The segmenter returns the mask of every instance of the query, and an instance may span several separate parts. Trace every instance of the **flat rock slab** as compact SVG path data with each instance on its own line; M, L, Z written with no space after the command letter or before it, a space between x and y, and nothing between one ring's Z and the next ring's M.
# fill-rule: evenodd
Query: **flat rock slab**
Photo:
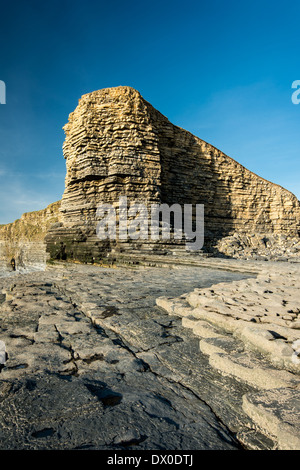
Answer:
M278 440L280 448L284 450L300 450L300 417L299 412L300 394L300 390L288 389L284 389L274 390L270 391L245 395L243 399L243 407L247 414L253 418L270 436L274 437Z
M250 282L254 275L233 271L192 266L128 268L109 269L93 266L62 264L42 272L1 279L5 300L0 307L0 340L5 343L7 358L0 376L0 448L5 449L167 449L171 450L224 449L272 449L282 445L282 439L259 426L245 405L245 398L258 392L256 375L264 389L266 374L272 373L272 386L293 386L296 375L264 363L252 350L239 350L245 343L236 334L209 318L209 314L237 323L241 326L252 326L253 322L210 311L204 318L197 314L199 307L195 308L188 303L188 292L205 289L208 293L219 285L228 294L237 282ZM243 376L232 372L232 368L243 372ZM273 341L267 334L261 337ZM226 260L226 268L231 264ZM276 336L275 341L283 340ZM160 304L162 295L165 300Z
M195 354L199 354L199 340L182 328L180 318L170 316L156 306L155 299L164 293L179 295L200 285L208 286L217 280L229 282L244 276L238 273L230 273L202 268L182 268L108 269L90 266L63 266L54 269L1 280L6 299L0 307L0 338L5 343L8 356L0 375L0 449L152 449L186 450L209 449L232 450L241 449L241 444L234 434L239 431L251 435L251 420L242 409L242 394L252 391L251 387L242 387L242 392L232 393L232 381L211 370L207 359L204 355L198 363L193 365ZM269 447L269 441L263 436L258 439L261 448ZM219 395L223 387L224 403L220 404Z
M248 396L260 397L261 395L244 395L243 400L243 409L254 420L256 428L276 440L275 448L290 449L300 448L297 428L300 418L300 406L296 399L300 384L300 339L298 325L300 312L299 295L300 267L296 264L269 263L261 267L258 276L229 283L218 283L205 288L197 288L190 292L175 298L163 296L157 299L157 304L163 308L171 315L175 314L182 318L182 326L192 331L200 339L199 344L200 351L208 356L210 365L225 376L233 378L258 390L272 391L272 393L293 398L280 401L274 399L271 422L276 418L276 431L272 433L261 417L270 415L270 410L267 401L261 401L259 406L260 412L266 404L266 409L260 413L249 401ZM286 420L284 411L293 401L293 419ZM243 431L237 433L242 441ZM256 445L252 440L253 449Z
M220 337L201 339L200 342L200 350L205 354L209 355L216 354L220 354L224 353L232 355L236 353L244 352L244 347L243 343L237 341L233 338L229 336L228 337L224 336L218 336Z
M262 360L257 360L247 354L239 353L223 353L213 352L209 358L209 361L211 365L223 373L236 377L246 383L258 388L267 389L286 387L294 387L300 384L300 380L292 374L286 371L276 369L271 367Z

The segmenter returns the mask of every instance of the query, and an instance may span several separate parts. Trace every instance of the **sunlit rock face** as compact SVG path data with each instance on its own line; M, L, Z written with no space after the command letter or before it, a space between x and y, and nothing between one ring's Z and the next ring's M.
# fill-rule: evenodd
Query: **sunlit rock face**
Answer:
M117 250L121 243L99 240L96 235L97 218L96 211L100 203L112 203L117 207L120 196L127 196L128 202L141 201L148 205L155 203L178 204L204 204L205 216L205 236L204 249L212 244L212 240L217 240L235 233L246 234L282 234L291 237L299 237L299 202L295 196L285 189L254 174L216 148L175 125L143 99L139 92L129 87L120 86L96 91L82 96L64 128L66 137L63 148L67 171L64 192L61 203L61 222L49 230L46 239L47 249L52 258L75 259L82 261L97 261L114 246ZM132 242L132 249L138 245Z
M43 269L46 263L48 255L46 251L46 246L44 239L50 226L59 222L61 215L59 210L60 206L60 201L50 204L44 209L37 211L24 213L21 217L13 222L0 227L0 273L15 270L17 271L25 269L39 268Z

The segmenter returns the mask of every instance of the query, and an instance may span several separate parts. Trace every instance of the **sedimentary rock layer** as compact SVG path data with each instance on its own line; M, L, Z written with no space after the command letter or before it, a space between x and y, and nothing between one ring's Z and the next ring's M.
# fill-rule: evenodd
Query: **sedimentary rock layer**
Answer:
M169 312L170 315L177 315L182 318L182 326L191 330L199 339L199 351L208 357L210 366L225 376L236 378L239 382L253 386L257 391L243 395L243 410L255 421L258 428L277 441L277 449L299 450L300 446L300 434L299 430L300 416L299 402L300 392L300 333L299 282L300 272L299 265L269 263L267 268L261 270L256 278L243 279L230 283L218 283L207 288L200 288L176 298L161 297L156 300L157 305Z
M70 114L68 123L64 127L66 138L63 147L67 170L64 193L61 201L62 226L49 231L47 237L48 250L53 258L72 258L89 261L98 259L109 246L99 242L96 236L96 210L99 204L105 202L117 204L120 195L126 195L129 202L138 200L146 203L187 204L205 204L205 243L235 233L277 233L299 237L299 202L295 196L285 189L254 174L216 148L175 125L143 99L139 92L129 87L124 86L96 91L83 96L74 112Z
M0 260L1 268L11 267L11 260L14 259L17 267L45 263L46 261L46 247L44 240L46 234L49 227L60 220L60 214L59 209L60 205L60 201L48 205L44 210L25 213L18 219L12 223L0 226Z

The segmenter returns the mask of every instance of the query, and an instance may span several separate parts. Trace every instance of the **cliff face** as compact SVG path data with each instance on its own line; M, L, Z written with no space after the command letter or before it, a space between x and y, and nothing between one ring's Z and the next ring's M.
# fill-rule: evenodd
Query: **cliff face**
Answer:
M132 200L140 199L160 202L161 174L161 162L158 136L150 112L150 105L144 101L138 92L128 87L118 87L94 92L83 96L74 112L69 117L69 121L64 128L66 136L63 148L67 169L64 192L61 208L64 226L68 227L95 222L95 209L99 203L117 201L120 194L125 195Z
M46 262L46 247L44 240L46 234L50 226L59 221L61 216L59 211L60 205L60 201L48 205L44 210L25 213L17 220L12 223L0 226L0 263L2 267L11 266L11 260L14 259L17 267L23 267L34 264L42 264Z
M116 87L93 92L82 97L64 128L66 136L63 148L67 170L65 189L61 203L62 226L50 230L46 238L48 250L53 258L74 258L83 261L97 260L109 247L109 243L100 242L95 235L97 206L104 202L116 203L120 195L126 195L129 201L142 201L172 204L204 204L205 216L205 246L215 240L237 233L244 234L281 234L299 237L299 202L295 196L285 189L254 174L216 148L173 124L141 97L140 93L129 87Z

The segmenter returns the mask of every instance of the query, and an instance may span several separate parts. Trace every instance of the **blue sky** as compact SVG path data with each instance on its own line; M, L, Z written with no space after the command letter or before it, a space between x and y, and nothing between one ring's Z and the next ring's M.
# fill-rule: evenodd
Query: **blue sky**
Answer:
M65 0L46 2L33 0L15 1L0 3L1 28L0 33L0 79L6 83L6 105L0 105L0 223L8 223L20 217L23 212L41 209L61 198L64 189L65 163L62 152L64 137L62 128L83 94L102 88L127 85L138 89L143 97L173 122L215 146L257 174L290 190L300 199L300 106L292 103L292 82L300 79L299 55L300 5L298 1L244 1L230 0L188 1L122 1Z

